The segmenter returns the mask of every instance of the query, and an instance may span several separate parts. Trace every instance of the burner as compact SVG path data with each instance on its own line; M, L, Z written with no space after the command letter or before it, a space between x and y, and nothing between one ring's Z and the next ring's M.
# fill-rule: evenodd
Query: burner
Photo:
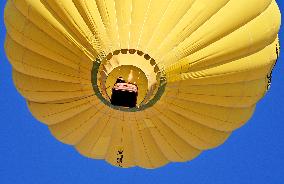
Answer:
M119 106L127 107L131 108L136 107L137 101L138 92L138 88L137 85L131 83L127 83L122 79L124 78L119 77L114 85L114 86L112 89L111 101L112 105Z

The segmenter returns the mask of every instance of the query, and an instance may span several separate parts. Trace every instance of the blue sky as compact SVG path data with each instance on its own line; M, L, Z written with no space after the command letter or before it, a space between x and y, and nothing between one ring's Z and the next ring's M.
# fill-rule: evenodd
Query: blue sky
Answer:
M234 132L225 144L216 149L205 152L195 160L185 163L173 163L161 168L154 170L146 170L138 168L128 169L121 169L113 167L103 161L88 159L80 155L71 147L63 144L53 138L50 134L47 127L34 119L28 110L25 101L16 90L12 82L11 71L11 66L7 60L5 55L3 46L5 37L5 31L4 24L1 20L0 41L0 54L1 58L0 67L0 150L0 184L51 184L65 184L114 183L118 184L129 183L141 183L146 184L150 183L211 184L233 184L237 183L246 184L260 184L264 183L279 184L284 183L284 122L283 118L284 114L284 84L283 80L284 66L284 57L282 53L273 74L273 80L271 89L267 95L259 103L252 119L243 127ZM284 32L281 28L280 37L280 42L284 45ZM277 0L281 10L284 13L284 1ZM5 1L1 1L0 4L2 20Z

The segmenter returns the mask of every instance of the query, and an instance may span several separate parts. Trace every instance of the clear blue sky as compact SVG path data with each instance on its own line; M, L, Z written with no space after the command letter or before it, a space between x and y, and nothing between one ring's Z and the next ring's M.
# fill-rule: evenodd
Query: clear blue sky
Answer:
M216 149L205 152L195 160L185 163L173 163L159 169L153 170L146 170L138 168L128 169L121 169L113 167L103 161L88 159L80 155L71 147L63 144L54 139L50 134L46 126L40 123L33 118L26 106L25 101L17 92L12 82L11 71L11 66L6 59L3 47L5 35L4 23L1 20L0 51L1 58L0 67L0 171L0 184L83 184L87 184L114 183L118 184L127 183L141 183L146 184L151 183L212 184L233 184L237 183L246 184L264 184L262 183L280 184L284 183L284 78L284 55L282 54L273 75L273 81L271 90L264 99L260 101L253 117L245 126L234 132L225 144ZM284 46L284 33L282 28L280 35L280 41ZM283 13L284 11L284 1L277 0ZM1 1L1 16L3 21L3 12L5 1Z

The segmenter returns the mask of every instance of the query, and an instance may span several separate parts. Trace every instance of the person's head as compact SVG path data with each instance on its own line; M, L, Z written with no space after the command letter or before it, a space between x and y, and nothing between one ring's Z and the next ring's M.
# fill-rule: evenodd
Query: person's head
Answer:
M124 81L123 77L118 77L116 81L116 83L125 83L125 79Z

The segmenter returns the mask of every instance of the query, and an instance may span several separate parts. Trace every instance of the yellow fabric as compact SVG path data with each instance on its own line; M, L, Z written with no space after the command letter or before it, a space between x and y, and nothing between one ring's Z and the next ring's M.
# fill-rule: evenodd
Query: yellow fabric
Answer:
M120 167L129 167L138 166L146 168L156 168L171 162L185 162L193 159L203 151L222 145L232 132L246 123L253 114L256 104L265 94L269 85L268 77L275 63L279 53L278 33L281 21L281 16L275 0L120 0L8 0L5 11L5 21L7 32L5 47L8 58L13 67L13 78L16 88L27 100L29 109L38 120L48 125L51 132L58 140L74 146L81 154L91 158L104 159L111 164ZM166 88L160 100L145 110L134 112L118 111L106 105L96 96L92 84L92 70L95 59L104 59L108 54L120 49L134 49L150 55L165 73L167 80ZM130 55L120 56L121 62L105 65L111 84L119 73L115 68L132 64L144 72L146 76L155 76L150 61L144 60L140 63ZM144 96L157 78L142 77L139 84ZM140 103L144 97L139 97Z

